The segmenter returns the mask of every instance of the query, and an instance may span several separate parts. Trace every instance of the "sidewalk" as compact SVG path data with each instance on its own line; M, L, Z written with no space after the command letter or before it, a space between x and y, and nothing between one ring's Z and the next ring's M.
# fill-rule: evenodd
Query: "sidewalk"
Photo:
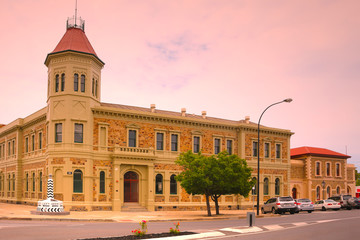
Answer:
M70 212L70 215L35 215L31 214L31 211L35 211L37 207L33 206L14 204L0 203L0 219L15 220L45 220L68 221L93 221L116 222L137 222L144 220L152 222L161 221L191 221L208 220L231 219L247 218L246 217L248 210L220 210L220 215L216 216L214 211L212 211L213 216L207 216L207 211L165 211L143 212L129 212L107 211ZM264 217L260 215L259 217Z

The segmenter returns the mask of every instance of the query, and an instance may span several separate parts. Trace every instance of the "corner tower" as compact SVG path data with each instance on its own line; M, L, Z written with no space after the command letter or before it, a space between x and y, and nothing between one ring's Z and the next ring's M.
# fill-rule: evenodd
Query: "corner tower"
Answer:
M63 147L69 147L80 143L84 146L89 146L93 144L90 142L92 131L92 121L93 121L91 108L100 105L101 73L104 64L97 55L90 43L84 31L84 20L73 18L67 20L66 31L64 35L53 51L46 56L45 64L48 68L48 79L47 102L48 110L47 114L49 150L63 142Z

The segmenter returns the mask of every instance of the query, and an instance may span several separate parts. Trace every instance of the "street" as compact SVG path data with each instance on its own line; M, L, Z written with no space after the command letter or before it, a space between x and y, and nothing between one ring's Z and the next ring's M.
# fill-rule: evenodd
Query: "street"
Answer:
M311 213L301 213L293 215L266 215L266 218L257 218L254 228L247 228L246 224L246 219L228 220L180 222L180 231L189 231L201 233L209 232L214 233L215 237L205 237L202 239L279 239L283 238L288 239L325 239L329 240L334 239L355 239L360 233L359 223L360 219L360 210L342 211L318 211ZM116 236L130 235L132 230L138 228L138 223L115 223L93 222L44 221L28 221L0 220L0 239L10 239L14 240L27 239L74 239ZM148 222L148 233L153 233L168 232L170 227L174 227L172 222Z

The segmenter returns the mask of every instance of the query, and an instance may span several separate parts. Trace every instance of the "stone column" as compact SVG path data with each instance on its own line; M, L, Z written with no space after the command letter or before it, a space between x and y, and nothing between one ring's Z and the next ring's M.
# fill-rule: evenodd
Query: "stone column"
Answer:
M149 211L153 211L155 210L154 203L154 166L148 166L148 197L147 208Z
M112 210L115 211L121 211L121 207L120 190L121 189L120 182L120 168L121 164L120 164L119 160L115 159L113 161L113 187L112 206Z

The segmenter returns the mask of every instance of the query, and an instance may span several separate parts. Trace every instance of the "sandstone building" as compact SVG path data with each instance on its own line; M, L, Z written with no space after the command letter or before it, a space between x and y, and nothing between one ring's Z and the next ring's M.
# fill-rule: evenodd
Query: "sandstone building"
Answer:
M63 201L66 210L110 210L121 211L132 205L137 205L151 211L156 210L192 210L206 208L204 196L188 195L174 178L181 170L174 162L181 152L190 150L210 155L225 150L247 160L248 164L254 169L253 176L257 177L257 124L250 122L249 117L239 121L226 120L207 116L205 111L201 115L187 114L185 108L178 112L159 110L153 104L148 108L121 105L101 102L101 73L104 63L96 53L85 34L83 21L79 24L68 22L66 32L53 51L46 56L45 64L48 68L47 89L47 105L43 108L27 117L18 119L0 128L0 201L33 204L46 197L46 183L50 173L53 177L55 198ZM261 126L261 141L260 148L261 166L260 177L260 202L264 201L273 196L290 195L290 138L293 133L287 130ZM252 206L252 195L246 199L236 196L221 196L220 208L232 209Z
M295 198L308 198L315 202L317 200L322 199L326 199L330 196L342 194L350 194L355 197L355 165L347 163L347 160L350 156L322 148L308 147L291 148L291 182L292 196Z

